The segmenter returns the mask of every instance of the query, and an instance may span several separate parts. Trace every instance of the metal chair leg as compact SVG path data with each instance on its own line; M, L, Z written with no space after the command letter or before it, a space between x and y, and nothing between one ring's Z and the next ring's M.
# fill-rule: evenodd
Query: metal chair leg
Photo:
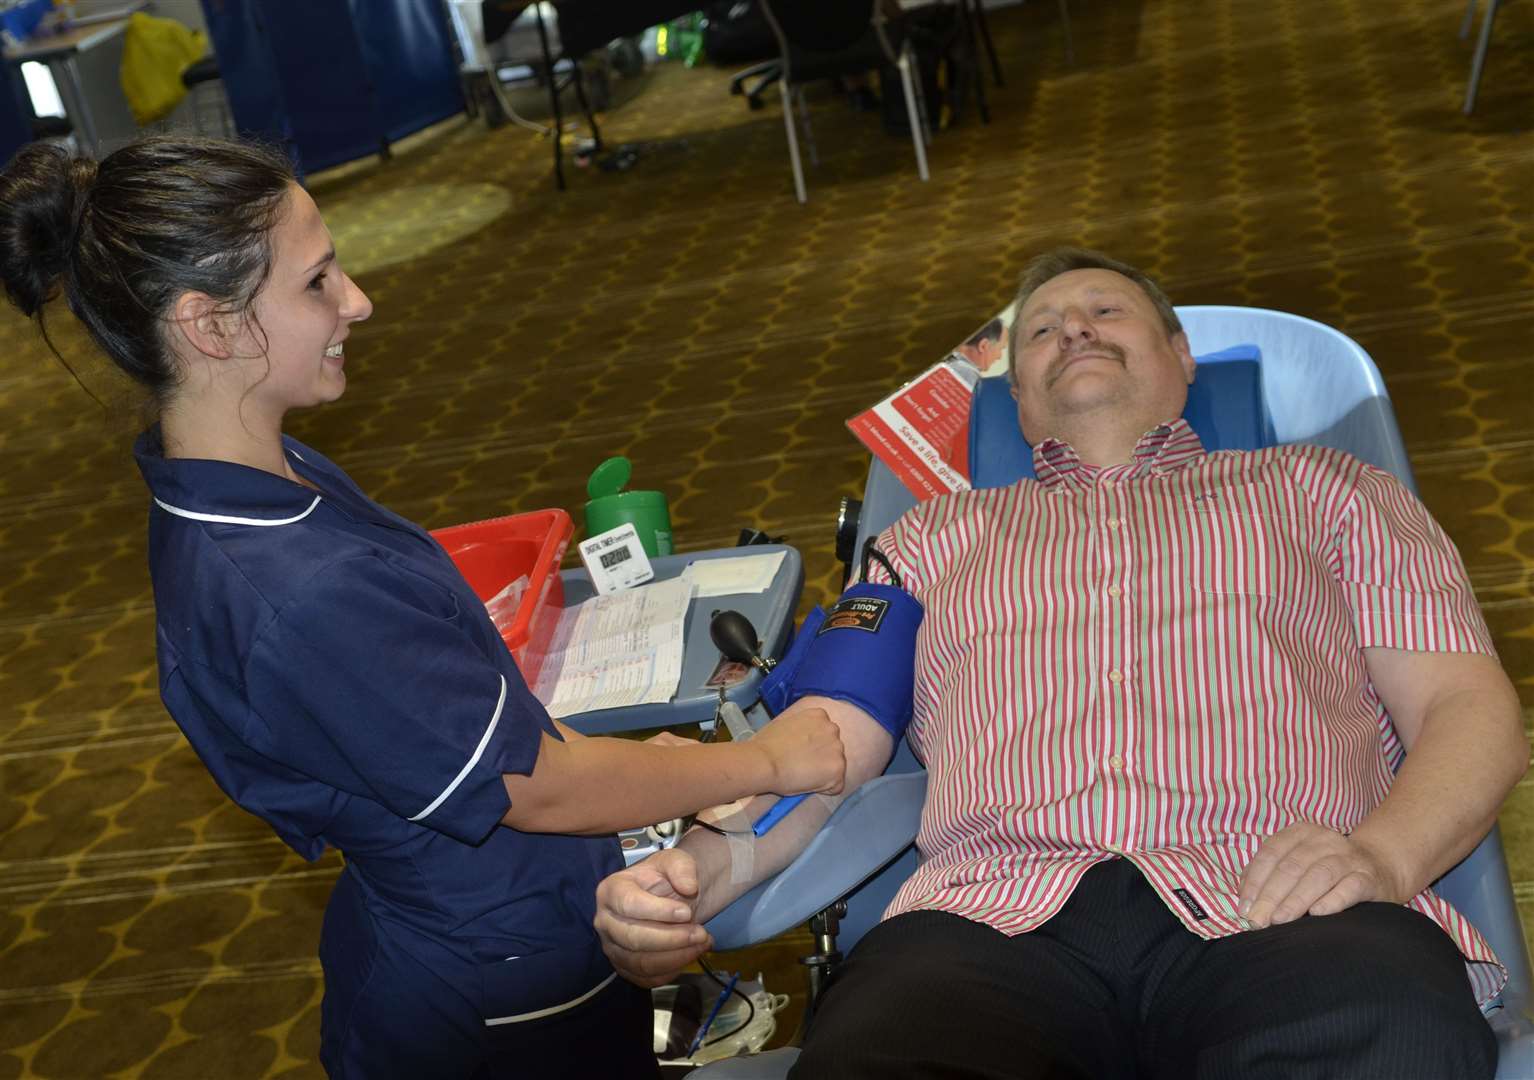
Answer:
M1474 16L1476 4L1476 0L1467 0L1467 4L1458 35L1461 40L1468 40L1473 28Z
M924 147L930 147L933 140L933 131L926 105L925 89L921 81L920 70L913 50L909 52L908 67L911 71L912 89L919 119Z
M973 9L967 1L961 6L960 13L966 38L966 50L974 68L972 76L978 110L982 123L989 124L990 114L985 92L984 80L979 61L979 43L977 39L977 23L983 30L983 0L973 0ZM1001 86L1000 70L993 50L990 46L989 35L984 33L985 43L991 54L991 64L998 86Z
M988 28L988 24L984 11L984 0L973 0L971 11L973 19L977 26L989 60L996 86L1000 87L1004 86L1002 74L997 54Z
M902 47L898 63L907 105L908 121L910 127L917 160L919 176L923 182L928 181L929 175L925 147L928 137L924 115L919 114L911 70L911 51L908 42Z
M542 13L542 5L535 3L533 7L542 53L546 67L553 119L551 136L556 184L558 191L566 190L562 156L562 133L563 129L558 82L555 73L555 61L550 52L546 27Z
M1068 0L1057 0L1061 16L1065 39L1066 57L1068 65L1074 65L1075 60Z
M810 163L815 166L819 166L818 155L803 87L802 85L797 88L793 96L797 99L800 121L803 127Z
M1488 3L1477 47L1474 55L1463 108L1464 114L1468 116L1473 112L1487 54L1494 22L1500 0L1488 0Z
M782 109L788 143L797 200L802 204L807 202L807 198L795 127L794 106L787 80L783 80L779 83L782 102Z
M600 152L603 148L601 134L585 90L583 70L578 59L572 59L572 77L578 101L584 113L592 135L593 152Z

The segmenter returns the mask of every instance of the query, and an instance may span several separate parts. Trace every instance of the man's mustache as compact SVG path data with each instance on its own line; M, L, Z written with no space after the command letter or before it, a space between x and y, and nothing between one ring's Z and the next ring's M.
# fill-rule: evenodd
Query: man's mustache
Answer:
M1098 343L1090 346L1075 349L1058 357L1051 364L1046 374L1045 387L1050 387L1061 376L1068 365L1083 356L1106 356L1123 365L1125 364L1125 352L1122 347L1109 343Z

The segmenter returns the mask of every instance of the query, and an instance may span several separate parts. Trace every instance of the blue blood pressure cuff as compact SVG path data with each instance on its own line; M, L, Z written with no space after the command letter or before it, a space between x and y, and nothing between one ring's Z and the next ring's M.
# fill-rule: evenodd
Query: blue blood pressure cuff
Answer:
M804 696L823 696L850 702L870 715L898 741L911 720L914 689L915 638L924 614L921 604L905 591L892 585L861 583L849 587L829 610L816 609L809 615L782 660L762 684L761 696L774 716Z

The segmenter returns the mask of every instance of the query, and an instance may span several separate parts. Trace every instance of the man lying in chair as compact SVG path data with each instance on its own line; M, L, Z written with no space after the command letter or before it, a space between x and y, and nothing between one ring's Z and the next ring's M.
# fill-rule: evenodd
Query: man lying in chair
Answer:
M1493 1076L1496 1042L1478 1010L1506 975L1474 928L1427 887L1478 843L1529 758L1516 697L1497 661L1456 550L1419 502L1388 475L1335 450L1299 445L1207 454L1181 415L1195 365L1171 303L1141 272L1097 254L1064 249L1033 261L1020 286L1011 353L1019 419L1038 479L935 499L915 507L878 539L887 569L926 610L914 647L914 713L907 736L930 775L919 835L920 866L829 983L792 1077L1475 1077ZM708 947L702 923L751 884L783 867L828 811L811 801L754 846L704 830L600 886L597 924L614 965L634 981L655 985ZM843 727L849 787L881 771L899 734L846 699L809 696Z

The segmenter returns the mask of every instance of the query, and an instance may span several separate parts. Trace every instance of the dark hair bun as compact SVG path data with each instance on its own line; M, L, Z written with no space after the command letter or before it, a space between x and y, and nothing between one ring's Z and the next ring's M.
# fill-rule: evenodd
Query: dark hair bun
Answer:
M97 174L97 162L87 158L74 158L58 146L34 142L23 148L0 174L0 279L11 302L27 315L34 315L57 291L60 279L67 270L79 218Z

